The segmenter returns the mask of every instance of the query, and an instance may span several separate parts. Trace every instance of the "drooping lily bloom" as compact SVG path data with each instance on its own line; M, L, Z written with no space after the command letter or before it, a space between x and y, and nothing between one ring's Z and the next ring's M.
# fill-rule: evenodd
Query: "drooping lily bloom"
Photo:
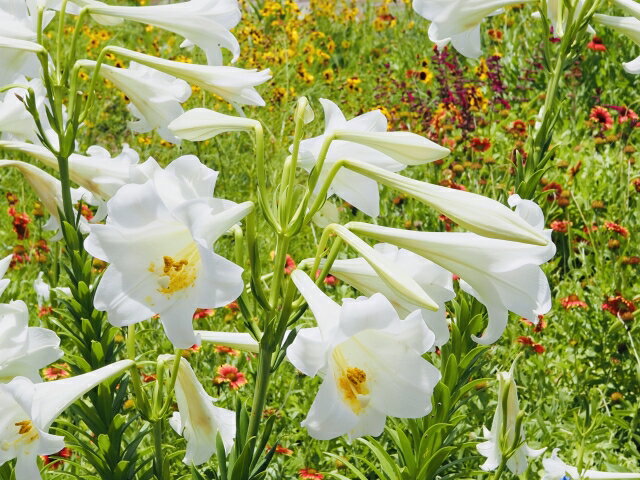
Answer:
M269 70L258 71L226 66L199 65L167 60L115 46L110 48L111 52L160 71L187 81L221 97L227 101L243 105L265 106L265 102L254 87L266 82L272 77Z
M601 14L594 14L593 19L596 23L607 26L627 36L635 43L640 46L640 15L638 18L630 17L624 17L612 16ZM640 56L629 62L623 63L623 67L629 74L640 74ZM624 9L630 10L628 6Z
M130 360L122 360L89 373L65 379L35 384L25 377L17 377L7 384L0 385L0 446L0 465L13 459L17 459L15 470L16 480L35 480L41 478L37 462L37 456L55 454L64 448L64 437L49 434L48 430L57 417L69 406L91 389L113 376L121 373L135 363Z
M114 157L104 148L96 145L87 148L87 155L73 154L69 157L69 169L70 179L101 199L106 201L114 195L121 186L131 183L145 183L160 166L152 158L140 164L138 153L125 143L122 147L122 152ZM0 141L0 148L21 152L27 154L40 161L48 167L58 170L58 162L55 156L43 146L13 141Z
M13 167L19 170L38 196L46 209L51 215L50 219L43 227L44 230L57 230L59 227L59 211L63 209L63 205L60 181L46 172L30 164L21 161L5 160L0 160L0 168L7 167ZM88 232L86 219L81 218L79 228L84 233ZM72 198L80 199L79 196L86 199L83 192L72 191ZM53 241L61 238L61 233L53 237Z
M516 435L520 435L517 441L520 445L507 461L507 468L515 475L521 475L527 468L528 462L526 457L539 457L547 448L536 450L530 448L525 442L524 429L520 428L520 432L517 432L517 418L520 411L516 385L514 379L514 367L508 372L501 372L497 373L499 391L496 412L493 418L491 430L483 428L486 441L477 445L477 451L487 459L481 468L486 471L492 471L499 467L506 452L514 447L516 442Z
M130 102L126 108L139 120L128 123L129 128L136 133L144 133L157 129L160 136L171 143L179 143L180 139L173 135L167 126L184 112L181 104L187 101L191 95L192 91L188 83L165 73L135 62L130 62L129 68L118 68L103 64L100 69L100 75L109 80L129 98ZM89 68L95 68L96 62L89 60L81 60L76 63ZM143 7L122 7L126 8L145 8Z
M288 360L307 376L322 375L324 380L306 418L302 423L312 437L323 440L331 439L347 433L350 440L364 435L376 436L382 433L387 416L407 418L419 418L431 412L431 395L441 373L421 356L433 346L434 334L427 328L418 309L402 321L391 304L382 294L375 294L370 298L346 299L341 307L324 294L306 274L296 269L290 276L309 305L319 327L302 329L287 351Z
M544 473L542 480L603 480L608 479L612 480L633 479L640 479L640 473L607 472L592 470L584 470L580 473L576 467L567 464L559 458L558 453L559 449L554 449L552 453L551 457L543 459Z
M489 345L499 339L507 325L509 310L531 321L537 321L538 317L551 309L551 296L548 281L539 266L554 256L556 247L550 240L546 247L483 237L472 233L451 233L410 231L356 222L348 224L351 231L407 249L437 264L461 278L460 287L475 297L487 307L489 318L487 329L482 337L473 337L476 342ZM544 221L541 209L531 201L518 199L519 207L516 211L542 232ZM549 239L551 233L549 229L543 232Z
M181 358L175 386L175 392L178 409L170 419L170 424L177 433L185 438L187 445L184 463L190 465L201 465L209 460L216 450L216 440L219 433L227 453L233 445L236 431L235 412L213 405L214 399L207 394L189 363L185 358ZM171 355L161 355L158 359L167 362L173 362L175 357Z
M0 382L7 382L17 376L24 376L35 382L41 382L39 370L49 364L59 359L64 354L59 347L60 339L53 331L42 328L28 326L29 316L26 304L19 300L4 304L0 304Z
M512 0L413 0L413 8L419 15L432 22L428 32L430 40L439 45L450 41L456 50L465 56L474 58L481 55L480 24L484 18L496 13L502 8L509 5L518 4L533 0L516 1Z
M225 305L236 299L244 288L240 267L213 252L212 244L253 209L251 201L240 204L212 197L218 173L203 165L195 156L184 156L173 161L167 168L156 171L152 179L143 184L124 185L107 203L108 213L106 225L90 225L91 232L85 241L85 248L93 256L110 263L97 289L94 304L98 310L107 311L109 322L116 326L130 325L150 318L158 314L167 335L176 348L187 348L200 343L192 328L193 313L198 308L213 308Z
M402 137L390 137L387 131L387 119L380 110L373 110L348 121L338 106L330 100L320 99L325 115L325 130L322 135L304 140L300 144L300 165L309 172L314 168L326 139L330 136L345 139L332 141L327 153L318 181L317 189L321 186L333 166L337 161L345 159L358 160L394 172L402 170L406 164L413 164L419 156L423 163L448 155L448 150L416 135L400 132L390 132ZM379 197L378 186L376 182L352 171L341 169L335 177L329 190L329 195L334 193L365 213L374 217L379 214ZM436 152L430 155L426 151ZM429 144L425 146L423 140Z
M413 278L439 306L439 310L435 311L421 309L422 316L427 325L435 335L434 345L439 347L445 344L449 338L449 332L444 304L454 298L452 274L430 261L405 249L401 249L389 244L379 244L374 247L378 252ZM368 297L381 292L391 303L402 318L406 317L420 308L397 295L380 277L364 258L347 259L333 262L330 272L341 280L349 284Z
M165 5L139 6L120 6L106 5L90 6L88 11L105 16L116 17L128 20L154 25L182 36L186 39L180 46L185 47L195 44L204 50L210 65L222 65L222 60L221 46L232 52L234 62L238 58L240 51L239 43L229 30L235 27L241 19L241 14L237 0L191 0L189 1Z
M169 124L169 129L176 137L193 141L201 141L209 139L226 132L237 131L248 131L260 126L259 122L250 118L227 115L204 108L195 108L184 113Z

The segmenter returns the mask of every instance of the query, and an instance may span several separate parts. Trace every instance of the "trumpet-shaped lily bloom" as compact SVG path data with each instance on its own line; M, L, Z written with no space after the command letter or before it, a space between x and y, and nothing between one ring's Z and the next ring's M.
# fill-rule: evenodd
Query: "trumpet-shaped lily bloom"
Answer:
M421 309L422 316L427 325L435 335L434 345L439 347L445 344L449 338L449 332L444 304L455 297L452 275L441 267L426 259L407 250L398 248L389 244L378 244L374 248L392 263L396 265L414 279L439 306L439 310L435 311ZM381 292L392 304L400 316L404 318L420 308L397 295L394 289L389 287L364 258L347 259L333 262L330 273L349 284L368 297Z
M350 230L409 250L430 260L460 277L463 290L475 297L487 307L489 322L483 337L473 339L479 343L490 344L499 339L507 325L508 311L512 311L521 316L535 322L540 314L548 312L551 307L550 287L544 273L539 266L555 256L555 245L550 241L546 247L483 237L472 233L450 233L409 231L354 222L349 225ZM532 201L511 198L511 203L518 202L517 212L542 232L544 222L541 209ZM550 231L543 232L550 239Z
M603 480L608 479L612 480L633 479L640 479L640 473L607 472L592 470L584 470L580 473L576 467L567 464L559 458L558 453L559 449L554 449L551 457L543 459L544 474L541 480Z
M592 17L595 22L613 29L627 36L635 43L640 46L640 19L632 17L624 17L612 16L601 14L596 14ZM629 62L623 63L623 67L629 74L640 74L640 56ZM626 9L629 10L628 6Z
M107 200L113 196L121 186L131 183L143 183L148 180L159 167L156 161L151 158L140 165L138 153L125 143L122 148L122 152L114 157L104 148L96 145L87 149L87 155L73 154L69 157L69 172L71 180L103 200ZM25 153L38 160L48 167L58 170L58 162L55 156L43 146L13 141L0 141L0 148Z
M241 19L241 14L237 0L191 0L167 5L139 6L128 7L124 6L98 5L89 7L90 12L104 16L111 16L153 25L183 36L186 40L181 46L186 47L194 44L205 50L209 65L222 65L222 60L221 46L233 52L233 62L239 57L240 48L237 40L229 30L235 27Z
M381 133L387 131L387 120L380 110L371 111L348 121L338 106L332 101L325 99L320 99L325 115L325 131L322 135L304 140L300 144L300 165L309 172L313 169L320 153L325 139L337 130L358 132ZM335 194L360 210L369 215L374 217L379 215L379 194L377 182L352 171L341 169L336 175L329 190L329 194ZM334 139L331 143L318 179L317 189L323 183L334 164L339 160L348 159L358 160L395 172L402 170L405 166L388 155L366 145Z
M518 424L517 418L520 412L516 385L514 379L514 367L508 372L499 372L497 376L499 383L499 392L496 412L493 418L491 431L483 427L486 441L477 445L477 451L487 459L481 468L486 471L495 470L501 464L504 454L513 448L516 444L520 444L509 458L506 464L508 469L515 475L521 475L527 468L528 462L526 457L539 457L547 448L536 450L530 448L525 442L524 430Z
M480 46L480 24L484 18L493 14L506 6L523 3L523 1L505 0L413 0L413 8L419 15L432 22L428 32L430 40L438 44L448 43L450 40L455 49L465 56L474 58L480 56L482 52Z
M434 334L427 328L418 309L402 321L391 304L382 294L375 294L370 298L346 299L341 307L324 294L306 274L297 269L290 275L309 305L319 327L302 329L287 350L288 360L307 376L322 375L324 380L306 418L302 424L315 439L327 440L346 434L351 439L366 435L376 436L382 433L387 416L407 418L419 418L431 412L431 394L440 377L439 371L421 356L433 346Z
M91 389L113 376L121 373L135 363L130 360L124 360L88 373L65 379L35 384L25 377L17 377L7 384L0 386L0 446L0 465L13 459L17 459L15 470L16 480L35 480L41 478L37 462L38 455L53 455L64 448L64 437L48 434L49 427L64 410Z
M26 304L20 300L0 305L0 382L6 382L17 376L24 376L35 382L41 381L38 370L59 359L63 354L59 347L61 341L56 334L50 330L42 328L28 326L29 316Z
M169 129L175 136L192 141L201 141L209 139L223 133L235 131L250 131L261 126L258 121L244 117L240 117L222 114L205 108L195 108L186 112L169 124Z
M226 453L230 450L233 444L236 432L235 413L236 412L213 405L215 400L207 394L189 363L185 358L181 358L175 386L175 393L179 412L175 412L170 420L170 424L177 433L185 438L187 445L185 456L183 460L186 465L200 465L208 461L215 452L217 435L220 434ZM158 359L167 362L171 362L175 359L173 355L161 355Z
M136 133L144 133L157 129L161 137L173 143L180 143L179 139L170 132L168 125L183 113L182 103L186 102L191 95L192 91L188 83L172 76L149 67L131 61L128 69L118 68L103 64L100 69L100 75L109 80L128 97L130 101L127 108L139 120L128 123L129 128ZM95 68L96 62L89 60L80 60L79 64L86 67ZM124 7L128 8L145 8L143 7Z
M271 77L270 70L256 71L227 66L196 65L167 60L119 47L110 47L110 51L139 63L184 80L214 94L218 95L227 101L243 105L265 106L265 102L254 87L267 82Z
M213 308L228 304L240 295L244 287L241 268L213 251L212 244L252 209L250 201L240 204L212 197L218 173L205 166L194 155L175 159L166 169L157 171L152 179L143 184L124 185L107 203L108 215L106 225L90 225L91 232L85 241L86 250L94 256L110 263L97 289L94 304L97 309L107 311L110 323L116 326L130 325L147 319L158 313L168 337L177 348L188 348L199 342L192 328L192 317L196 308Z

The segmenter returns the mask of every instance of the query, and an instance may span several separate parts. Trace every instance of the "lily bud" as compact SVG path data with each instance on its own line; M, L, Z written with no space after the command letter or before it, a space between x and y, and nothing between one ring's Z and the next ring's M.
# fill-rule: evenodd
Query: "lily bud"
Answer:
M360 144L377 150L391 157L395 160L405 165L419 165L435 161L443 158L450 154L450 150L422 136L409 132L375 132L348 130L334 130L335 140L342 140Z
M196 108L188 111L181 115L170 123L168 127L171 132L177 137L192 141L203 141L214 137L223 133L235 131L251 131L261 124L259 122L250 118L233 116L220 113L204 108Z
M229 332L223 332L198 330L194 332L200 336L201 341L225 346L238 350L254 353L259 353L259 344L249 333Z

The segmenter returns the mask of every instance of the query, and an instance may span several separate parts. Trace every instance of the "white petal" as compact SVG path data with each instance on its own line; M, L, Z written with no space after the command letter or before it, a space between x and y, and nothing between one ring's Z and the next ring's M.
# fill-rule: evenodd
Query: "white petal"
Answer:
M326 337L337 327L340 314L340 307L324 293L319 288L309 277L309 276L300 270L294 270L291 275L291 279L307 302L317 322L324 337Z
M295 339L287 349L287 358L294 367L306 375L312 377L316 375L320 370L325 368L327 363L327 344L323 340L320 328L304 328L299 331Z
M358 416L348 408L339 396L334 379L327 377L323 382L311 406L307 416L301 425L307 429L310 436L319 440L329 440L342 435L350 431L358 422Z

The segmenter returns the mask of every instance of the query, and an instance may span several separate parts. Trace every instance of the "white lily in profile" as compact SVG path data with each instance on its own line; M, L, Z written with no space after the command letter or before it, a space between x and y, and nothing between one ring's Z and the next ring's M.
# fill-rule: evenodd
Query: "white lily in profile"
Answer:
M41 45L31 41L0 36L0 63L4 66L0 73L0 85L6 85L20 75L26 75L31 77L37 75L38 67L38 63L35 54L45 51Z
M599 14L595 14L592 19L597 23L611 28L629 37L635 44L640 46L640 17L636 18L632 17L622 17ZM629 62L623 63L623 67L629 74L640 74L640 56ZM626 9L629 10L628 6Z
M2 259L0 262L0 296L3 294L10 282L10 279L3 278L7 271L11 263L12 257L14 256L10 254Z
M483 19L496 13L506 6L528 2L533 0L516 1L512 0L413 0L413 8L419 15L432 22L428 32L430 40L441 45L450 41L456 50L465 56L475 58L482 54L480 38L480 25Z
M39 370L49 364L59 359L64 354L59 347L60 339L53 331L42 328L28 326L29 316L26 304L19 300L4 304L0 304L0 382L7 382L17 376L24 376L35 382L41 382Z
M373 247L379 253L414 279L439 306L437 311L422 309L399 296L393 288L389 287L364 258L357 258L345 260L336 260L331 266L330 273L358 290L366 296L371 296L377 293L383 294L391 303L399 315L403 318L420 309L423 318L429 328L435 335L434 345L440 347L448 341L450 335L446 318L446 309L443 304L455 297L452 274L430 261L410 251L388 244L378 244Z
M249 70L227 66L197 65L167 60L115 46L108 48L111 52L160 71L187 81L221 97L227 101L243 105L265 106L265 102L254 87L263 84L271 78L271 74L268 69L263 71Z
M640 479L640 473L607 472L592 470L584 470L580 473L576 467L567 464L559 458L558 453L559 449L554 449L552 453L551 457L543 459L544 474L541 480L605 480Z
M121 373L135 363L130 360L123 360L88 373L65 379L35 384L25 377L17 377L7 384L0 385L0 446L0 465L17 458L15 469L16 480L35 480L41 478L37 460L38 455L52 455L64 448L64 437L48 434L49 427L63 411L88 391L111 377Z
M381 133L387 131L387 120L380 110L374 110L347 121L345 116L334 102L320 98L323 107L325 116L325 130L322 135L304 140L300 144L300 166L309 172L313 169L321 152L323 143L335 130L360 132ZM379 195L378 186L376 182L357 173L341 169L334 178L328 193L335 194L370 216L379 216ZM334 140L326 153L326 157L318 179L316 190L322 185L332 167L338 161L344 159L352 159L376 165L386 170L395 171L401 171L405 166L388 155L368 146L341 140Z
M497 374L499 391L496 411L493 420L491 430L483 428L486 441L477 445L477 451L487 459L481 468L486 471L491 471L498 468L506 454L511 454L506 462L507 468L515 475L521 475L527 468L528 463L527 457L539 457L547 448L536 450L530 448L525 442L525 435L522 426L521 415L514 375L514 364L509 372L501 372Z
M445 215L461 226L473 232L487 237L529 243L536 245L546 245L549 241L539 228L534 226L520 215L501 203L487 197L470 192L449 188L416 180L361 162L348 161L346 168L366 176L384 185L404 193L432 207Z
M239 296L244 287L241 268L213 251L212 245L219 237L251 211L253 204L249 202L238 204L213 197L217 173L205 166L194 156L184 156L175 160L164 170L159 169L147 183L125 185L107 202L108 214L106 225L90 225L90 234L85 241L85 247L91 255L110 263L97 289L94 304L97 309L108 313L108 320L114 326L124 326L143 321L158 313L167 335L176 348L188 348L199 342L192 328L192 317L196 308L213 308L228 304Z
M113 196L121 186L131 183L143 183L148 180L159 167L156 161L150 157L146 162L139 163L139 154L125 143L122 147L122 152L114 157L104 148L96 145L87 148L87 155L73 154L69 157L69 169L70 179L96 196L103 200L107 200ZM0 149L15 151L27 154L40 161L48 167L58 170L58 162L55 156L43 146L13 141L0 141Z
M260 122L249 118L228 115L204 108L195 108L186 112L171 122L168 127L169 129L176 137L192 141L203 141L214 137L222 133L238 131L251 131L257 128L261 128Z
M134 122L128 122L128 126L133 132L144 133L157 129L160 136L171 143L180 143L179 139L167 128L170 123L181 115L184 111L181 104L187 101L191 95L192 91L188 83L165 73L132 61L128 68L118 68L107 65L102 65L99 71L102 76L110 81L128 97L130 101L127 107L131 114L139 119ZM93 69L96 65L96 61L86 60L79 60L77 64ZM143 7L125 7L129 8L145 8Z
M195 44L204 50L210 65L222 65L222 60L221 46L231 51L234 63L239 56L240 48L239 43L229 30L235 27L241 19L241 14L237 0L191 0L189 1L165 5L139 6L126 6L102 5L88 6L91 13L134 21L152 25L172 32L182 36L186 39L180 46L185 47Z
M313 438L327 440L346 434L351 439L366 435L376 436L382 433L387 416L406 418L420 418L431 412L431 396L441 373L421 356L433 346L434 335L426 326L418 309L402 321L391 304L382 294L376 294L370 298L348 299L340 306L324 294L306 274L296 269L290 276L307 302L317 321L319 327L302 329L287 350L288 361L307 376L322 375L324 380L306 418L302 424Z
M460 287L475 297L488 308L489 322L483 337L474 337L475 341L482 344L491 344L498 340L506 328L509 310L535 323L539 315L548 312L551 307L551 294L547 278L539 266L553 257L555 253L555 246L550 240L550 231L543 231L544 221L540 208L532 202L513 197L509 200L513 205L518 204L516 211L537 228L549 239L548 245L542 246L488 238L471 233L453 233L409 231L357 222L350 223L348 227L351 231L407 249L437 264L461 278Z
M186 465L200 465L208 461L215 452L217 435L220 434L226 453L230 450L233 444L236 431L235 412L230 410L215 406L213 398L207 394L188 361L181 357L175 387L175 394L178 408L169 421L175 432L185 438L187 445L185 456L183 460ZM157 360L167 362L173 362L175 357L171 355L161 355Z

